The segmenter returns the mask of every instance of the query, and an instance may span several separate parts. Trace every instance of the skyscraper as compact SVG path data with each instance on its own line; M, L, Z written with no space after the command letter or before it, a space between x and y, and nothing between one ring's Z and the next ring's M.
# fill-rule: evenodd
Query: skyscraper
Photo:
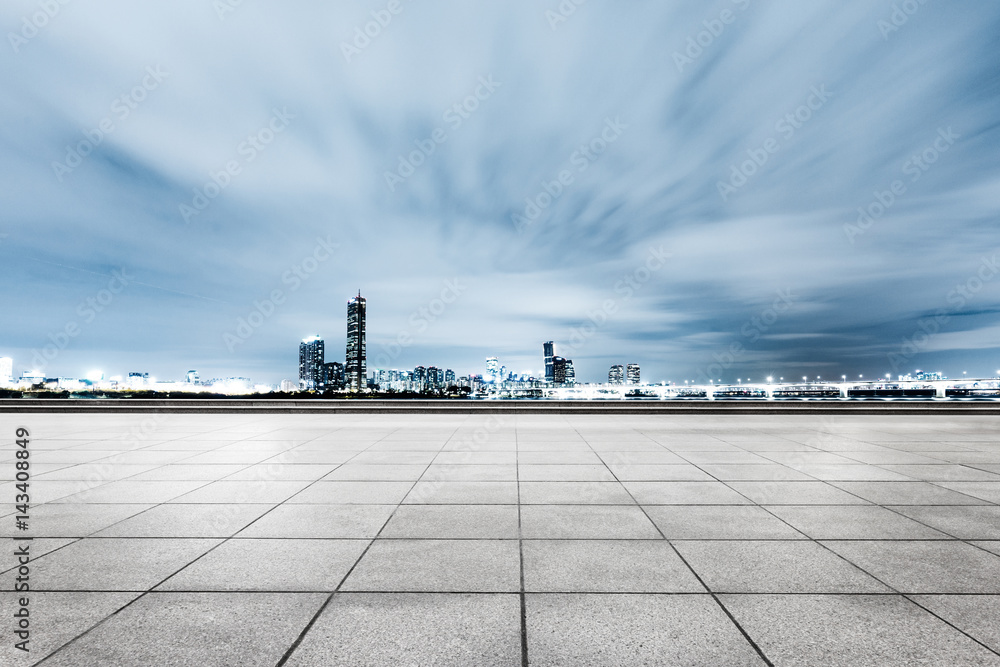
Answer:
M366 301L361 295L359 290L358 296L348 302L347 316L347 334L345 371L348 389L355 391L363 391L367 385L366 346Z
M319 389L322 383L323 366L325 355L324 342L318 335L304 339L300 344L299 351L299 379L300 387L306 390Z
M564 371L565 384L570 385L575 384L575 369L572 360L567 359L565 362L565 373Z
M624 384L624 366L619 364L611 366L608 377L608 383L611 385L620 385Z
M345 378L344 365L337 362L331 362L323 364L323 389L342 389L345 384Z
M631 364L627 364L627 380L628 384L633 384L637 385L640 384L640 368L639 364L629 363Z
M553 377L552 382L556 384L565 384L566 380L567 360L559 356L552 357Z
M553 367L554 345L553 340L543 343L544 366L545 372L545 382L554 382Z

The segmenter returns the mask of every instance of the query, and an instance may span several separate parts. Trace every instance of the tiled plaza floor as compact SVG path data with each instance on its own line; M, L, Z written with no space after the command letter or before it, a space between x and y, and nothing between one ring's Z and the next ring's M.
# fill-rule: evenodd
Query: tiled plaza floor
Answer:
M1000 666L1000 417L857 416L261 415L22 415L0 414L0 521L3 665L92 666L388 666L595 665ZM15 536L31 536L30 655L14 649ZM28 533L15 530L15 426L29 427L32 506Z

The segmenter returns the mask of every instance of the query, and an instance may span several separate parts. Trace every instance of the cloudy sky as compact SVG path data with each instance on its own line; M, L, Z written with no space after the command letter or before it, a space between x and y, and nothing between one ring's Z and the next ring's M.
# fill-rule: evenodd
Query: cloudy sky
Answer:
M369 0L349 3L182 0L158 3L6 0L0 9L0 261L3 267L0 355L15 358L15 373L42 365L49 376L146 371L163 380L197 368L204 377L242 375L270 383L295 377L298 340L314 333L327 339L328 360L343 360L347 299L359 289L368 300L368 367L442 366L479 373L493 354L515 372L541 372L541 342L553 339L584 380L602 380L612 363L640 362L645 380L867 375L922 369L992 375L1000 366L998 211L1000 207L1000 5L990 0L885 0L565 1Z

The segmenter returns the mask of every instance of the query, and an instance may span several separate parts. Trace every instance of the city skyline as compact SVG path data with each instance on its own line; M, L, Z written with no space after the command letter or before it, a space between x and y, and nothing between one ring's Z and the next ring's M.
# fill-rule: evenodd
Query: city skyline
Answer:
M23 372L48 345L57 351L41 365L73 377L97 368L142 369L166 378L196 367L209 378L243 374L275 384L289 375L288 341L343 329L338 303L361 284L379 311L368 326L368 363L409 368L434 358L471 370L495 354L512 370L540 372L536 342L558 340L581 380L600 381L612 365L638 359L649 379L905 373L921 368L988 376L1000 362L1000 263L996 259L998 54L987 26L1000 25L1000 6L980 1L967 13L929 2L901 19L878 2L637 2L625 7L585 3L568 17L528 1L485 7L452 1L407 8L363 48L352 43L373 9L308 1L286 9L245 3L221 17L207 4L185 0L152 9L115 1L83 11L70 4L28 38L21 33L38 8L34 0L13 0L0 10L10 56L0 63L0 82L11 94L0 107L1 177L0 260L7 276L0 348ZM275 52L258 49L276 34L284 35Z

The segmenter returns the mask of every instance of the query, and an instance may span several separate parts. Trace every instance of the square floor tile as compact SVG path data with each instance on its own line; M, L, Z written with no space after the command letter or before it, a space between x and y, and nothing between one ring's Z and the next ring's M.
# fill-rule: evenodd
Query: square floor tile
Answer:
M635 482L631 481L622 483L640 505L748 505L752 502L722 482L713 481L703 482Z
M442 539L518 539L518 509L516 505L404 505L397 508L380 534L380 538Z
M520 603L518 596L510 594L358 593L338 593L325 609L287 663L287 667L381 667L389 665L433 665L443 667L504 667L521 664Z
M624 486L618 482L523 482L519 483L521 503L526 505L545 504L611 504L634 505L635 501Z
M247 503L281 503L305 488L311 482L301 481L219 481L202 486L194 491L176 497L169 501L175 503L190 503L194 504L213 503L238 504Z
M75 542L35 560L31 575L34 589L60 591L80 590L99 591L147 591L218 544L220 540L204 539L90 538Z
M394 505L399 504L414 486L414 482L372 481L318 481L305 488L287 500L287 504L389 504Z
M744 482L734 481L727 484L757 504L766 505L786 504L791 505L831 505L868 504L868 501L823 481L792 481Z
M73 503L51 503L29 507L29 534L34 537L66 537L71 538L86 537L150 508L151 504L101 504L85 505ZM0 524L0 537L12 537L20 534L13 519Z
M385 524L395 507L389 505L362 505L358 504L324 505L285 504L275 508L243 530L238 534L238 538L337 538L370 539L375 537Z
M425 473L420 477L421 481L518 481L517 465L447 465L433 464L427 468Z
M520 588L520 560L517 540L379 540L375 541L342 586L342 591L427 592L518 592Z
M519 480L523 482L528 481L564 481L569 482L592 481L599 481L612 482L616 481L610 470L605 465L564 465L546 464L542 465L520 464L518 468Z
M812 539L880 539L887 540L910 539L948 539L947 535L884 508L875 506L810 506L779 505L767 507L769 511Z
M96 537L230 537L272 508L272 504L164 504L152 508L98 532Z
M890 591L884 585L814 542L804 541L679 541L675 546L687 563L710 589L717 592L768 593L881 593Z
M766 664L709 595L598 595L576 594L528 594L526 598L526 620L529 663L534 667L548 667L578 665L611 666L705 665L735 667L761 666Z
M428 467L427 465L381 465L348 463L339 467L327 475L323 480L328 481L346 480L351 481L405 481L416 482Z
M530 592L618 592L625 593L664 592L705 592L704 588L668 542L647 540L602 541L598 540L576 540L532 541L523 543L525 589Z
M264 591L333 591L361 555L368 544L369 540L267 539L232 539L222 544L166 581L156 590L163 591L203 591L207 592Z
M712 481L712 477L704 471L695 466L686 464L662 465L613 464L608 467L618 480L623 482L630 481Z
M823 544L902 593L959 594L1000 594L1000 557L990 554L965 543L949 541L906 542L892 541L830 541Z
M521 509L521 534L524 539L663 539L659 532L640 507L627 506L534 505L523 505Z
M914 601L984 644L995 651L1000 652L1000 596L992 595L921 595L912 597ZM957 660L954 664L960 664Z
M15 648L13 643L22 641L13 634L13 627L8 633L7 640L0 647L0 664L12 667L34 664L80 634L88 630L137 597L140 593L46 592L32 592L29 597L30 631L29 652L25 653ZM15 606L18 597L11 592L0 596L0 612L4 619L11 619L17 610Z
M806 595L722 595L721 600L748 634L776 665L820 665L832 667L882 667L886 665L913 665L948 667L955 665L984 667L1000 665L1000 658L901 596L842 595L838 596Z
M645 511L668 540L753 539L805 539L804 535L763 509L752 506L669 505L671 506L647 506Z
M404 504L518 504L518 482L467 482L445 481L427 481L416 483L404 500Z
M813 478L804 473L783 465L775 464L741 465L704 464L700 467L712 477L721 481L743 481L812 480Z
M851 494L880 505L951 505L984 504L976 498L929 483L920 481L908 482L832 482L831 484Z
M965 540L1000 540L1000 507L992 506L947 506L919 507L904 506L891 508L897 512L948 534L953 537Z
M46 665L73 667L88 665L237 665L249 667L273 667L320 607L326 596L321 594L171 593L148 594L50 658Z

